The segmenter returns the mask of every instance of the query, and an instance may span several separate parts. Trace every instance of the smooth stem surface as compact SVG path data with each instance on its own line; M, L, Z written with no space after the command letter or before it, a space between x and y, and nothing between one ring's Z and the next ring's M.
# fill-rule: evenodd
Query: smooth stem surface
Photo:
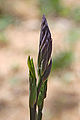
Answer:
M30 120L36 120L36 105L32 106L34 107L30 107Z
M42 115L43 103L39 106L38 107L38 116L37 120L42 120Z
M40 90L42 83L42 79L40 77L39 80L37 91L37 95L36 102L33 107L30 107L30 120L36 120L36 116L37 112L36 114L36 109L38 98ZM42 113L40 108L38 108L39 110L37 111L40 111L39 114L38 120L41 120L42 116Z
M41 77L39 77L39 81L37 90L37 94L36 105L37 103L39 94L42 83L42 81Z
M37 120L41 120L42 118L42 114L43 102L41 106L38 106L38 113ZM39 94L42 83L42 81L41 77L39 77L39 81L37 90L37 94L36 105L37 103Z

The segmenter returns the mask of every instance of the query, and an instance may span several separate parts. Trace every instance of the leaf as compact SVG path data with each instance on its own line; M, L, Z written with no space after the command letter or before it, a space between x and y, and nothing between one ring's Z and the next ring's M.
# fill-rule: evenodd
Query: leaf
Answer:
M38 98L38 103L37 101L38 106L42 106L41 105L46 97L47 87L47 80L42 84Z
M36 80L35 70L34 66L33 59L30 59L30 55L28 58L28 62L29 72L29 94L30 92L29 99L29 103L30 107L34 107L32 106L34 105L36 101L37 93Z
M34 65L33 60L32 58L31 60L31 66L34 77L35 78L36 78Z
M31 72L31 63L30 56L28 56L28 63L27 61L29 69Z
M28 64L29 70L31 73L32 77L35 81L36 83L36 78L34 65L33 60L32 58L31 60L29 55L28 58Z
M34 103L35 105L37 94L37 87L33 85L32 84L30 91L29 104L30 107L33 107Z

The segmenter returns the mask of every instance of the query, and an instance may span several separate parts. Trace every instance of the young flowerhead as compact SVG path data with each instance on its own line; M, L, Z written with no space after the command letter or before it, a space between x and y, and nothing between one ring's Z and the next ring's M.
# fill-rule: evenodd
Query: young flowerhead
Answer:
M52 40L50 31L48 25L47 21L44 15L43 14L41 26L40 39L39 47L38 60L38 75L42 76L43 81L47 79L50 73L52 64L52 60L51 56L52 50Z

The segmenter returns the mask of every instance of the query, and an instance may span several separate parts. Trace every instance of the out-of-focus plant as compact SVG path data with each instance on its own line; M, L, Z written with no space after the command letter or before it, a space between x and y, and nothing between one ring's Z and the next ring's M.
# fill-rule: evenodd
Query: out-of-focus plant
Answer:
M57 13L58 15L61 10L62 9L61 0L45 0L47 1L43 0L39 0L41 12L47 14L52 13L52 12L57 15Z
M74 50L75 46L74 48L76 41L77 43L77 39L78 41L80 37L80 29L78 28L71 28L68 33L67 36L66 38L65 36L65 41L67 45L68 43L68 51L64 50L65 51L60 52L53 57L52 67L52 71L57 70L57 71L62 69L65 68L69 68L72 63L74 60Z
M63 2L60 0L45 0L47 1L43 0L39 0L39 2L41 13L44 13L48 15L53 14L56 16L59 16L66 17L70 16L71 12L71 9L69 7L65 7L65 5L61 3Z
M2 32L0 32L0 46L1 48L6 46L10 43L9 42L6 37L4 33Z
M2 16L1 14L0 19L0 31L5 29L8 25L14 23L13 21L13 17L9 16Z
M64 5L60 11L59 10L59 15L63 17L70 17L71 13L71 8L67 7L64 7Z
M64 5L66 4L62 3L62 0L39 0L39 4L41 13L45 13L47 15L52 15L52 14L56 16L67 17L67 18L71 18L77 22L79 23L80 21L80 6L75 8L74 10L74 8L70 8L70 7Z
M72 17L76 22L80 23L80 6L72 10Z
M69 67L72 61L73 57L73 53L69 51L63 51L65 52L61 52L58 54L53 58L52 67L52 71L55 70L57 70L62 69L66 67L66 68Z
M52 43L51 34L48 26L47 21L44 15L43 15L41 27L40 39L39 48L38 59L37 68L39 81L38 79L38 86L37 84L37 80L36 76L35 69L33 61L32 57L31 59L29 55L28 59L29 75L29 93L30 91L29 99L30 115L30 120L41 120L42 118L42 112L44 103L44 99L46 98L47 87L47 83L48 77L50 73L52 64L51 54L52 50ZM38 110L37 112L37 108L38 106Z
M80 36L80 29L78 28L72 28L74 29L70 29L66 38L66 40L69 46L70 50L72 50L77 40L79 40Z

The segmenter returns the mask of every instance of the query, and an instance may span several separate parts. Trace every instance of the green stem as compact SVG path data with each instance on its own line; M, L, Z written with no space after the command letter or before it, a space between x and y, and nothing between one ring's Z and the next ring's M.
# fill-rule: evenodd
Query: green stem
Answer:
M43 101L42 103L39 107L38 105L38 116L37 120L42 120L42 113L43 105Z
M36 120L36 105L32 106L34 107L30 107L30 120Z
M41 77L39 77L39 81L38 85L37 92L36 104L37 104L39 94L42 83L42 81Z
M39 106L38 104L38 115L37 120L42 120L42 113L44 102L45 97L46 98L47 86L47 79L43 84L44 88L42 92L43 96L43 100ZM43 95L43 93L44 93L44 94Z

